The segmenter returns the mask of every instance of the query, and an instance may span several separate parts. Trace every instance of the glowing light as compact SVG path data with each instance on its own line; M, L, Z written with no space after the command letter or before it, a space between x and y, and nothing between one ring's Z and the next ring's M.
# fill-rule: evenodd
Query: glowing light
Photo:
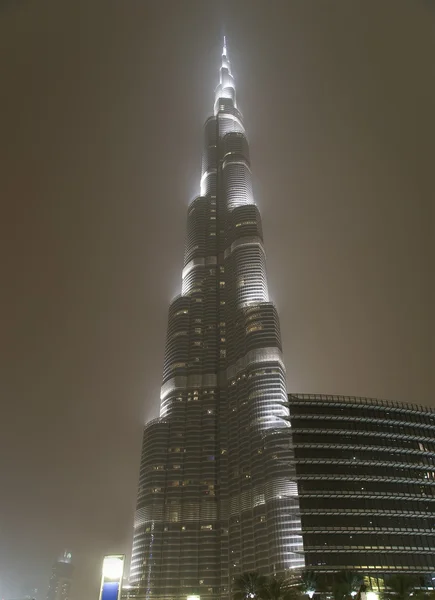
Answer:
M123 574L124 560L119 556L105 556L103 563L103 577L110 580L120 580Z
M200 600L200 596L198 595L188 595L187 598L187 600Z
M307 596L308 595L310 599L312 599L315 593L315 591L314 590L310 590L307 592Z
M379 600L379 595L372 591L368 591L366 595L366 600Z

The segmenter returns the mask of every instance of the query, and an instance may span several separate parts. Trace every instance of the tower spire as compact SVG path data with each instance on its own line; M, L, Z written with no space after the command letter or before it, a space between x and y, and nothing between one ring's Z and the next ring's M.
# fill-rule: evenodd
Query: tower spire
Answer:
M219 112L217 107L222 105L220 99L229 100L233 107L237 109L234 78L231 72L230 60L229 60L227 52L227 43L226 36L223 36L223 42L221 64L219 74L219 83L215 91L215 113ZM229 103L224 102L224 106Z

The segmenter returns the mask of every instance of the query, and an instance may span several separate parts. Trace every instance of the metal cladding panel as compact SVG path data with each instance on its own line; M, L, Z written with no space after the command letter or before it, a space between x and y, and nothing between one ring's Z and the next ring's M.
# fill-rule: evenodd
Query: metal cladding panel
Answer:
M213 600L230 598L233 577L248 570L285 576L304 565L302 540L291 434L288 419L286 380L277 310L269 300L261 218L254 201L248 143L242 119L235 100L235 84L225 46L215 101L215 115L206 121L199 196L189 205L181 293L170 305L164 365L160 417L146 426L144 432L130 578L142 598L165 600L184 600L191 595Z

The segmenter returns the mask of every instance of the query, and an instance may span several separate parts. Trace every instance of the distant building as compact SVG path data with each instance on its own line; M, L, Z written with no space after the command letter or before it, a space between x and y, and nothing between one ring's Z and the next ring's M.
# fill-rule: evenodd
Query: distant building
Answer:
M421 406L363 398L322 395L293 394L289 396L289 400L298 485L306 568L324 573L346 569L360 571L377 578L396 571L423 575L435 572L435 411Z
M72 557L70 551L65 551L61 557L53 564L47 596L47 600L69 600L74 568L72 561Z

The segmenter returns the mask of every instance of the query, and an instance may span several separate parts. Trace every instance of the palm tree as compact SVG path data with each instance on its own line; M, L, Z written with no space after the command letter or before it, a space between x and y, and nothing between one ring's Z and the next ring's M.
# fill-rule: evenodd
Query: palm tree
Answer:
M419 584L418 578L407 574L396 574L386 579L385 584L386 588L383 594L384 597L389 600L409 600L412 596L413 600L416 596L416 589Z
M266 577L256 572L250 572L239 575L235 579L233 585L233 600L249 600L257 598L262 598L267 581Z
M265 583L261 596L262 600L298 600L300 596L298 588L290 585L289 581L283 578L275 577L269 577Z
M301 581L299 587L300 591L305 594L312 598L316 590L320 586L315 572L311 571L304 571L301 577Z
M356 596L360 588L363 583L363 579L362 575L356 572L348 571L342 571L337 577L334 582L333 589L334 600L344 600Z

